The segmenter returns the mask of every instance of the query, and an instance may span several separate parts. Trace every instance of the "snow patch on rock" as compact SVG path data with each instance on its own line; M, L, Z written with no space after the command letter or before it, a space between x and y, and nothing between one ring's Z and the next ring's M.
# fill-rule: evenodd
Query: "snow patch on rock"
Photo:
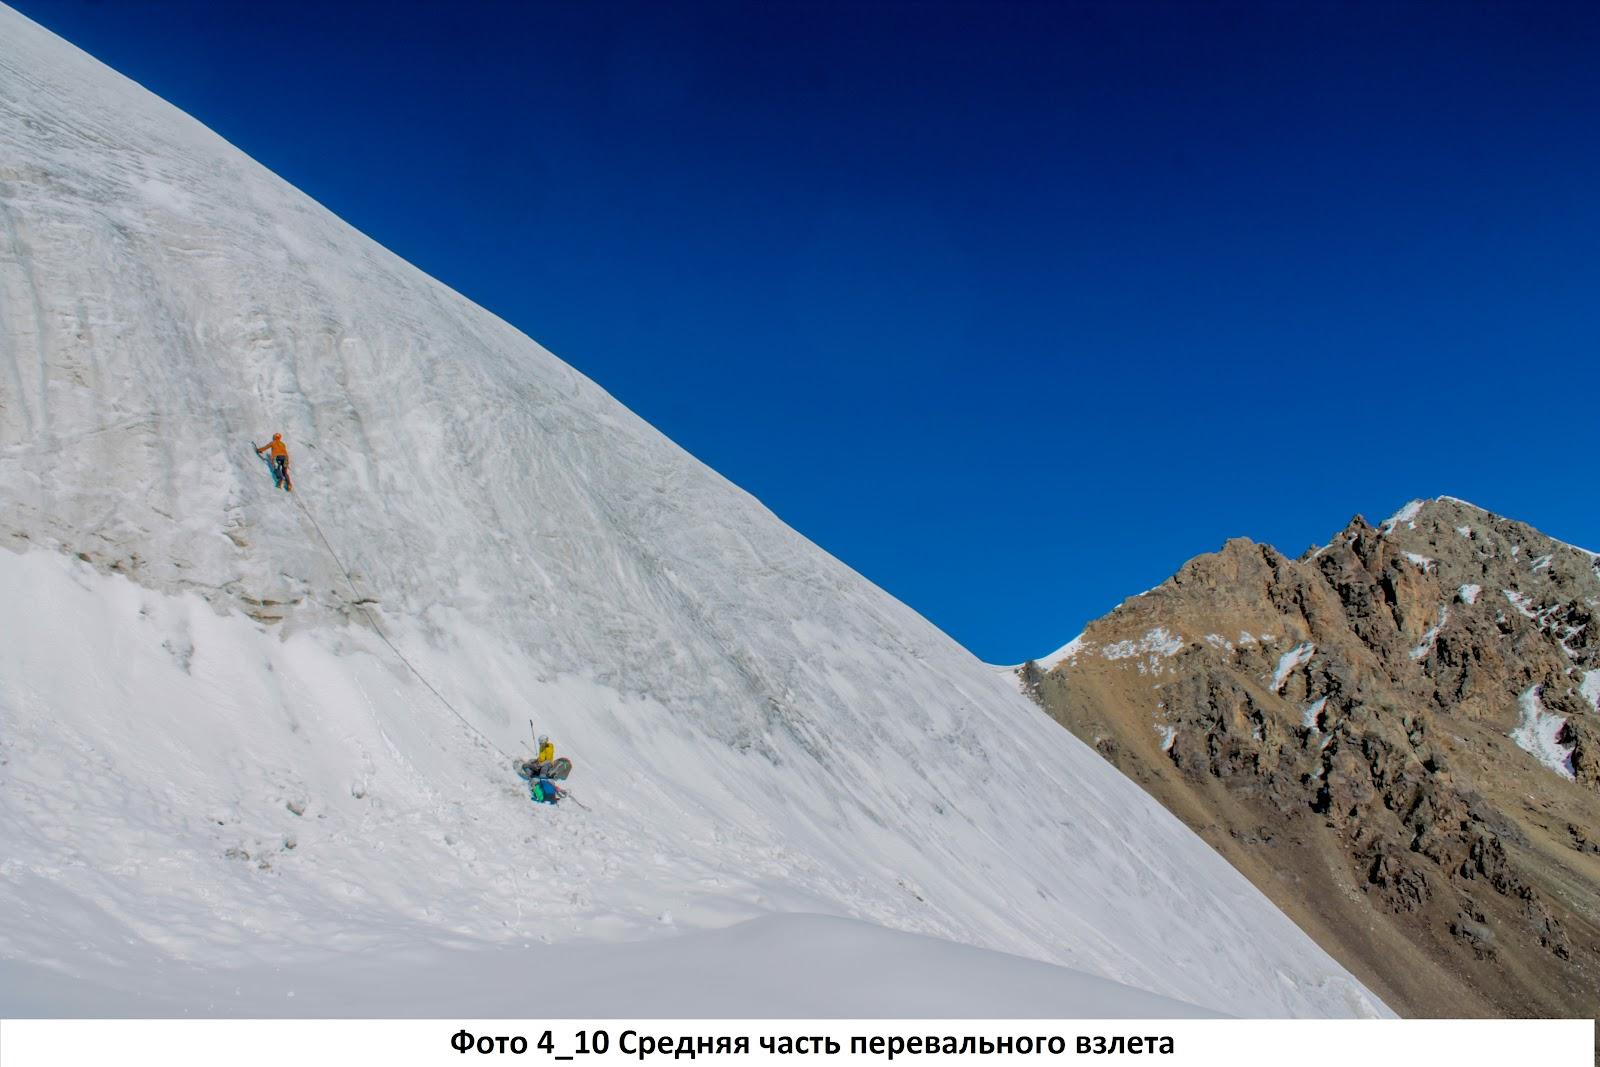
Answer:
M1418 499L1411 501L1383 522L1380 526L1380 530L1383 535L1391 533L1399 524L1404 523L1411 529L1415 529L1415 520L1424 504L1423 500Z
M1171 633L1161 626L1149 631L1139 641L1123 640L1104 646L1101 652L1102 657L1108 660L1119 660L1145 654L1164 657L1175 655L1184 647L1182 636Z
M1302 720L1305 727L1314 731L1320 729L1320 717L1327 703L1328 697L1323 696L1307 707L1302 714Z
M1104 659L1114 661L1140 656L1145 657L1136 665L1140 674L1161 673L1164 668L1162 661L1180 652L1185 644L1181 636L1171 633L1161 626L1149 631L1137 641L1125 640L1103 646L1101 654Z
M1536 685L1523 692L1519 698L1521 721L1509 736L1520 747L1531 754L1547 767L1569 779L1575 779L1572 757L1574 746L1560 744L1559 739L1566 722L1565 718L1548 711L1541 702L1541 686Z
M1449 605L1440 607L1436 624L1422 635L1420 643L1411 650L1409 654L1411 659L1420 661L1432 652L1439 634L1447 623L1450 615Z
M1315 651L1315 644L1310 642L1302 642L1280 656L1273 675L1270 685L1273 692L1281 692L1289 676L1297 669L1310 660Z
M1523 616L1544 626L1547 620L1544 616L1546 609L1542 611L1536 607L1531 597L1516 590L1502 590L1504 596L1516 609Z

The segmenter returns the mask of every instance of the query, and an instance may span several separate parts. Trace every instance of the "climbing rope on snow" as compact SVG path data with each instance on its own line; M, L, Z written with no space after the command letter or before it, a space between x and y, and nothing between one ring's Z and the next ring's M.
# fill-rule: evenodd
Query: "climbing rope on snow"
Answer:
M487 745L509 760L514 758L468 720L427 678L387 636L366 604L350 572L305 503L302 494L294 493L293 499L317 533L328 553L343 574L353 596L353 605L361 610L379 638L427 689L474 734Z

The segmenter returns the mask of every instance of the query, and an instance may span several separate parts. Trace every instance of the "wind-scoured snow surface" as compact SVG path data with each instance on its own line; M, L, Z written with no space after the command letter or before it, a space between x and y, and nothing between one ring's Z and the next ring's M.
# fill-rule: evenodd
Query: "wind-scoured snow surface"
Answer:
M1021 1014L1004 994L1026 979L1061 991L1057 1014L1172 1014L1166 998L1242 1016L1383 1014L1383 1007L1196 837L949 638L797 534L513 328L388 253L182 114L8 9L0 11L0 542L0 1014L423 1014L474 961L521 984L534 1012L546 964L575 972L571 1014L859 1014L841 999L805 999L775 976L812 973L821 945L865 980L902 983L907 998L878 1006L939 1005L952 976L940 953L990 950L988 983L964 985L963 1014ZM575 762L576 806L534 807L510 773L532 717ZM744 974L742 1000L649 999L626 975L674 953L678 983ZM249 445L279 430L292 449L297 494L277 493ZM368 621L316 526L349 568L379 627L440 694L409 673ZM872 950L910 934L922 951Z

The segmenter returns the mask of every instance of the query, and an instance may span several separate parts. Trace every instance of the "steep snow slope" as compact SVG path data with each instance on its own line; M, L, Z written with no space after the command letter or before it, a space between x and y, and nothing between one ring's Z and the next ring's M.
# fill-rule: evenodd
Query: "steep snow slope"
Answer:
M186 969L303 971L330 951L374 953L398 987L438 951L541 942L633 941L776 913L821 912L1032 957L1227 1013L1349 1015L1382 1007L1198 839L936 629L800 537L523 335L373 244L202 127L8 9L0 9L0 523L4 630L0 695L0 957L128 989ZM580 808L532 809L507 772L531 716L577 760ZM279 429L294 451L297 494L276 493L248 445ZM412 661L439 696L406 671L385 639Z

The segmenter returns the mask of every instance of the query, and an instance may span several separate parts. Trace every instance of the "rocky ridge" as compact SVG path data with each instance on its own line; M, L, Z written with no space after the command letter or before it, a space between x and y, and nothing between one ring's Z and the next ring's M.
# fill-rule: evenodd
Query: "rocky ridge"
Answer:
M1335 956L1402 1014L1433 1016L1591 1016L1600 996L1600 557L1461 501L1441 498L1412 504L1376 528L1358 516L1331 541L1294 559L1242 538L1191 561L1160 587L1120 604L1052 660L1018 667L1019 682L1046 710L1185 820Z

